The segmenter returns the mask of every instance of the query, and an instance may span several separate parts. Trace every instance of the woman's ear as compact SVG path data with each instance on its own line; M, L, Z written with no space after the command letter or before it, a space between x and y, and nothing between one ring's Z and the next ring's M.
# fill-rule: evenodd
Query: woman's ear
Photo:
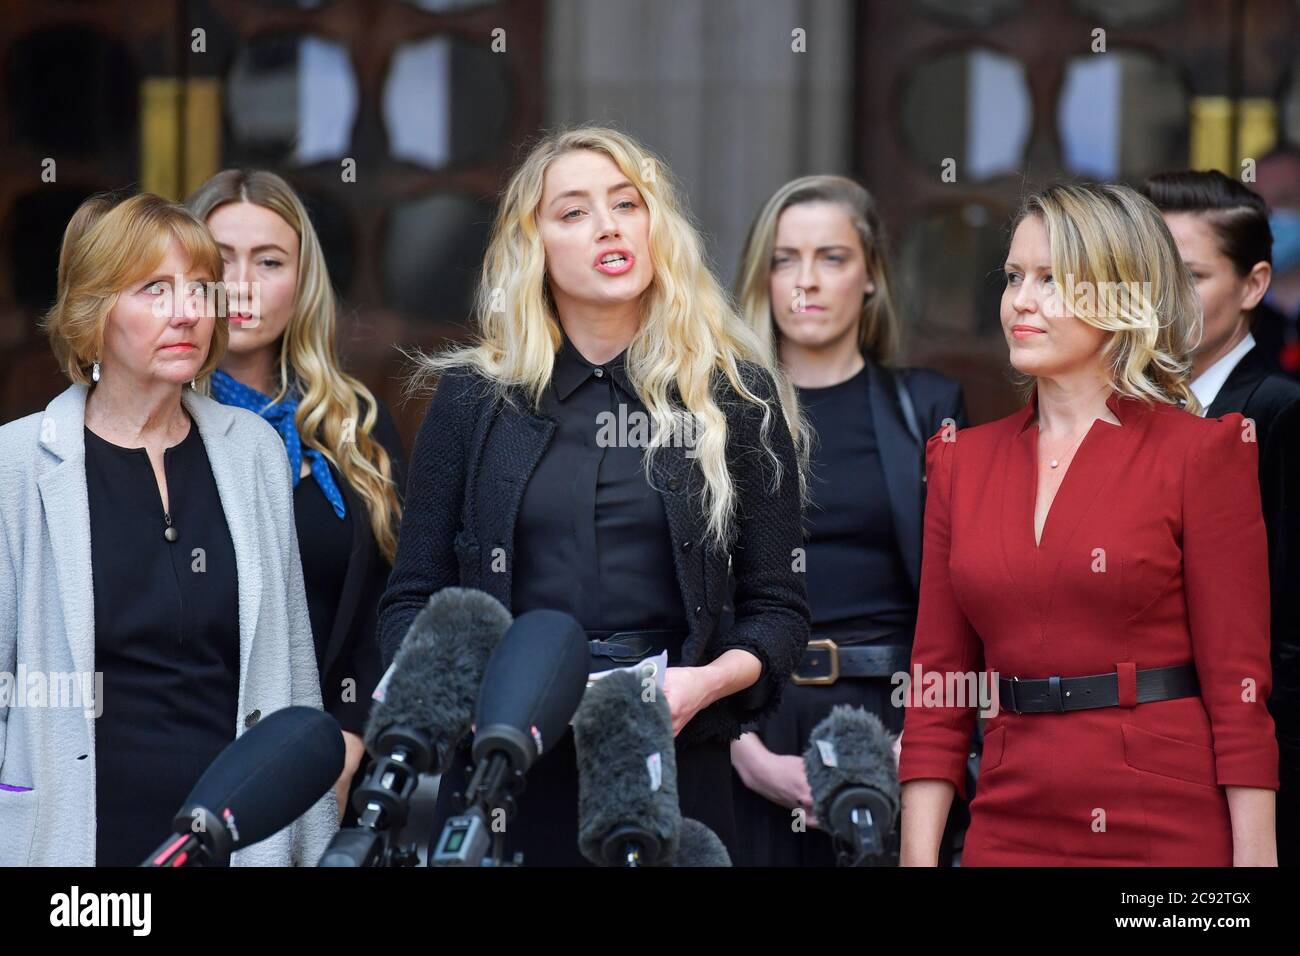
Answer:
M1257 262L1244 280L1241 307L1241 311L1250 311L1258 305L1267 291L1271 282L1272 265L1267 262Z

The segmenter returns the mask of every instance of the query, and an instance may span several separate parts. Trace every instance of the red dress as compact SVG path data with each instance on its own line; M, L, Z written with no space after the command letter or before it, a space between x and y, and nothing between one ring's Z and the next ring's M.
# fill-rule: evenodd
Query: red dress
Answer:
M1232 865L1232 841L1225 785L1278 789L1278 751L1266 703L1270 689L1268 566L1253 431L1239 413L1204 420L1171 405L1112 395L1108 403L1121 425L1097 419L1076 451L1046 519L1039 546L1034 539L1037 428L1036 391L1025 409L1000 421L931 438L927 446L928 489L920 602L912 660L912 674L992 671L1003 677L1079 676L1194 663L1202 696L1061 713L998 712L986 722L982 764L962 861L967 865ZM964 796L964 766L976 709L930 698L930 706L908 702L898 777L950 780Z

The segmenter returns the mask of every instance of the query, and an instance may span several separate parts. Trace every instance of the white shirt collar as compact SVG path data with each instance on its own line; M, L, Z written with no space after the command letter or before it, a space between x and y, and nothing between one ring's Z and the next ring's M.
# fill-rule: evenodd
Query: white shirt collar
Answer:
M1240 361L1257 343L1249 330L1242 340L1232 349L1203 372L1189 386L1201 404L1203 415L1215 399L1232 371Z

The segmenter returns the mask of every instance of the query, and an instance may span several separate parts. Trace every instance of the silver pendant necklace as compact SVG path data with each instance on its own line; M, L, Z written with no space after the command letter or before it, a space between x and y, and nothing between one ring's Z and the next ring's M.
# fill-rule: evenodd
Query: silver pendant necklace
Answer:
M178 530L173 525L172 519L169 513L164 512L165 529L164 534L164 538L169 542L175 542L179 536Z

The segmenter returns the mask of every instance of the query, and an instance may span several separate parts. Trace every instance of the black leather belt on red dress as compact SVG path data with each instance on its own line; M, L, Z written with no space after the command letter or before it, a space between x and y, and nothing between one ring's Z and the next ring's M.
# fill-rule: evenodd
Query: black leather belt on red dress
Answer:
M1054 677L1034 679L999 678L999 708L1018 714L1060 712L1111 707L1196 696L1201 692L1194 664L1188 664L1132 671L1136 692L1132 701L1121 701L1120 673L1116 672L1080 677Z

